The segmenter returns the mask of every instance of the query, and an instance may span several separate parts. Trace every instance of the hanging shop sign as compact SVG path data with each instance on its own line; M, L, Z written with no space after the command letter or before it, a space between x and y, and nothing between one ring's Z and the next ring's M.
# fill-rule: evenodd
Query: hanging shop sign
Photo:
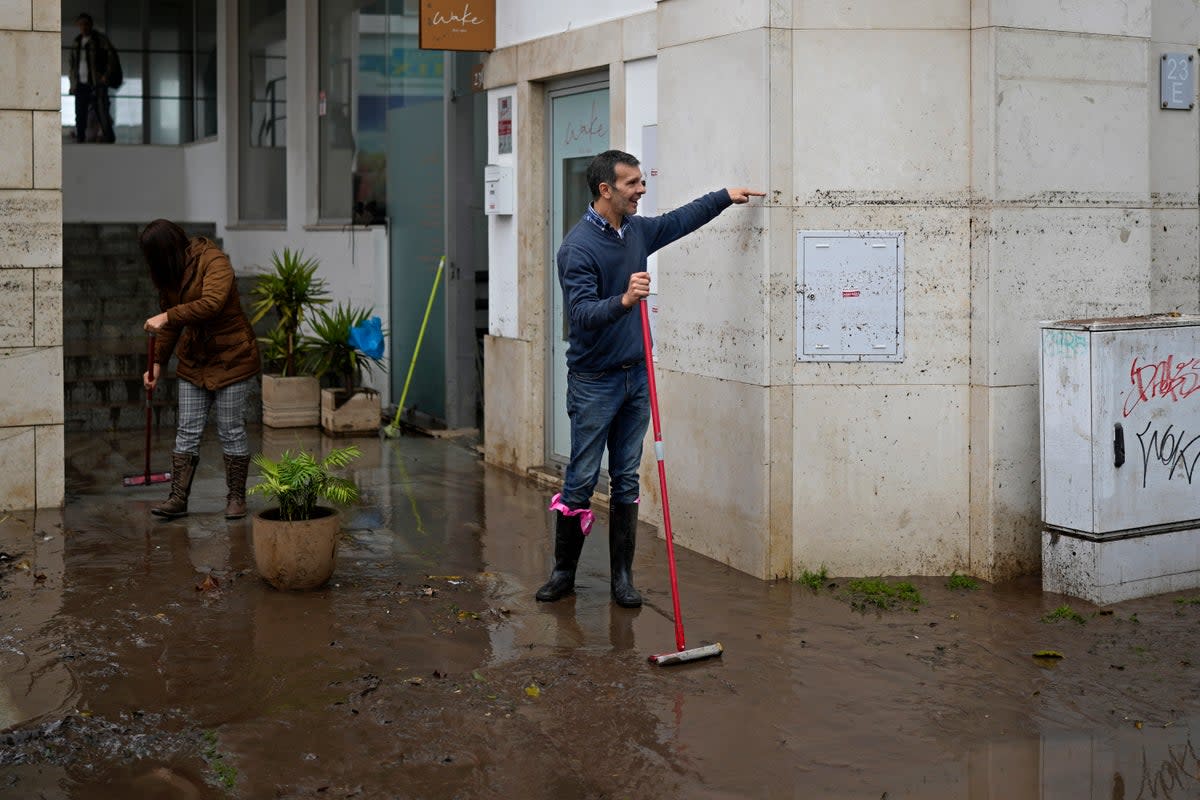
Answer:
M491 51L495 49L496 29L495 0L420 0L420 24L419 28L420 48L438 50L471 51Z

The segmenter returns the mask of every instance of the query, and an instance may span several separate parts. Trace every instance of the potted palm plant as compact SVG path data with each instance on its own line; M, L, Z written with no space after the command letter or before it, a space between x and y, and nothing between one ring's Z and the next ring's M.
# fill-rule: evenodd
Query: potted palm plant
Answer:
M361 309L347 304L339 304L331 310L317 309L310 323L312 335L305 339L310 369L327 384L321 391L321 426L329 434L375 433L381 425L381 403L379 391L362 385L363 377L376 369L386 371L384 360L361 351L351 342L351 331L372 316L373 308Z
M312 258L304 258L302 252L285 248L282 253L273 252L270 270L260 274L252 291L253 303L251 323L258 323L267 313L275 311L278 323L261 339L265 366L262 380L263 420L265 425L277 428L315 426L320 422L320 388L318 380L311 375L302 374L306 358L301 327L309 311L328 302L325 281L314 276L320 262Z
M312 589L323 585L333 573L340 519L335 509L317 504L322 498L336 506L345 506L357 500L359 493L356 484L348 478L335 475L330 471L344 468L360 455L359 447L353 445L332 450L321 460L306 452L292 453L286 450L277 461L259 453L253 461L262 474L260 480L248 493L265 495L275 505L254 515L252 526L254 557L258 572L276 589Z

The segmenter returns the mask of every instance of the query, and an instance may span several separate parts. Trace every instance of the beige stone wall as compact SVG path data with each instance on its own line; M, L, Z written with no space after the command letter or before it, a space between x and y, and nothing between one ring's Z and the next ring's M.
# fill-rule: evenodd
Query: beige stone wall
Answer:
M7 76L0 83L0 240L0 466L0 509L60 506L64 500L62 304L61 153L59 81L60 53L60 3L56 0L9 0L0 3L0 74Z
M826 565L833 574L945 574L957 569L996 580L1039 569L1038 322L1056 318L1200 310L1200 110L1166 112L1158 108L1158 62L1165 51L1195 52L1200 42L1200 10L1194 0L911 0L660 0L655 14L661 211L679 206L710 185L743 183L767 189L766 203L737 208L660 254L659 378L677 540L682 544L763 578ZM896 230L905 232L905 361L892 364L796 363L795 236L797 230ZM507 83L518 83L536 57L540 76L552 77L614 37L595 26L500 54ZM532 372L502 367L509 374L488 386L489 418L517 392L535 392L521 419L541 421L543 399ZM487 445L496 463L528 464L540 457L541 439L510 427ZM505 356L536 369L545 347L537 329L523 351L509 346ZM526 162L543 160L536 121L527 120L519 148ZM657 519L657 482L647 460L643 517ZM540 325L541 292L520 297L519 312ZM537 247L519 256L522 275L543 268ZM535 202L521 223L536 227L542 206Z

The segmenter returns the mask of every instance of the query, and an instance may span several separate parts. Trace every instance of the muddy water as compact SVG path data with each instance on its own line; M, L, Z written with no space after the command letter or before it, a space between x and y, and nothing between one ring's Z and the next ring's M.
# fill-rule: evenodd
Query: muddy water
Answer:
M218 451L205 450L189 518L169 523L151 521L146 510L164 489L120 489L120 476L139 471L137 435L69 439L69 503L63 512L8 515L0 532L0 798L238 797L521 798L699 797L708 798L1200 798L1200 697L1199 606L1175 602L1200 592L1120 604L1107 613L1075 601L1085 623L1038 621L1066 600L1040 593L1035 580L954 592L939 579L914 579L925 601L918 609L861 614L839 597L847 581L833 577L819 592L788 583L762 583L685 551L679 561L690 644L721 640L725 658L670 669L648 666L645 656L672 648L673 636L662 546L644 526L636 571L648 604L638 612L609 604L603 519L585 549L577 597L548 607L531 601L548 565L547 492L511 475L485 468L465 445L418 439L360 442L366 453L353 472L365 492L361 506L347 512L335 579L323 590L302 594L276 593L254 574L246 524L221 519L223 484ZM314 434L268 433L263 449L334 446ZM1039 664L1031 653L1058 650L1064 659Z

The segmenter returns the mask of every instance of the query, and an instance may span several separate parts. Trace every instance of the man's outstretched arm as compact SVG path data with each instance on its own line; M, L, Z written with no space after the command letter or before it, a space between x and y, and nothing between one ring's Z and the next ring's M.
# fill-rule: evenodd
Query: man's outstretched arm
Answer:
M677 209L657 217L642 218L648 228L646 237L648 250L651 253L698 229L716 217L731 204L745 204L753 197L766 195L762 191L746 188L732 188L711 192Z

